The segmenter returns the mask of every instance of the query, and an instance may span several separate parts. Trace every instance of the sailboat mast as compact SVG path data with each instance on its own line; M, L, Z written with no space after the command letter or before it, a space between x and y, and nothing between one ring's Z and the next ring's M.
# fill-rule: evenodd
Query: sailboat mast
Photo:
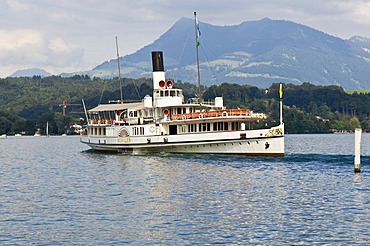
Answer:
M47 120L46 129L46 136L49 137L49 124Z
M196 12L194 12L195 28L196 46L196 53L197 69L198 87L198 92L199 102L201 105L202 101L202 97L200 85L200 70L199 57L199 53L198 49L199 45L199 29L197 19Z
M122 81L120 69L119 53L118 45L117 36L115 37L116 43L117 59L118 67L118 71L120 86L120 102L123 103L123 96L122 85Z

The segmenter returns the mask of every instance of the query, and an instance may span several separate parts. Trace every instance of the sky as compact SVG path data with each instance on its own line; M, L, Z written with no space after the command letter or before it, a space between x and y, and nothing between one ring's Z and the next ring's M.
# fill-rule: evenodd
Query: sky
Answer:
M90 70L107 60L115 59L117 55L114 37L118 37L119 52L120 56L130 54L151 43L157 39L182 17L192 18L195 10L199 21L221 26L230 25L237 25L246 21L260 20L266 17L275 20L288 20L311 27L342 39L347 39L353 36L370 37L370 0L221 0L0 0L0 77L4 78L19 70L33 68L43 69L53 74Z

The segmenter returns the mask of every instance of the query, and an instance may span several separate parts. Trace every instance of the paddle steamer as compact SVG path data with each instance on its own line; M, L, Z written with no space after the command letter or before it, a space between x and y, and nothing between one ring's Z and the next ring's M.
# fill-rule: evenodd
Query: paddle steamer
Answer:
M174 82L165 78L162 51L156 51L152 54L153 74L153 94L145 96L141 102L109 104L102 104L87 111L86 115L88 123L86 129L82 132L80 140L95 150L108 151L113 151L132 154L166 153L229 154L234 154L254 156L284 156L284 126L281 115L280 122L277 126L266 129L252 129L253 123L264 119L266 114L256 113L250 110L237 108L229 109L224 106L222 97L215 97L211 103L200 100L193 102L185 102L182 90L174 87ZM282 112L282 102L280 102L280 115Z

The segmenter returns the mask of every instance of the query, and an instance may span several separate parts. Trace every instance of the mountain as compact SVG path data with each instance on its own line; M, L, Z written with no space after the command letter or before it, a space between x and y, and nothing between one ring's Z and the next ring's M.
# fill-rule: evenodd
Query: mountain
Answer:
M51 74L44 70L36 68L32 68L30 69L18 70L9 76L10 77L28 77L39 76L44 77L51 76Z
M273 20L266 18L261 20L244 22L238 25L230 26L216 26L205 23L200 23L201 34L199 47L201 67L201 80L203 85L218 84L225 82L254 85L263 88L277 82L300 84L307 82L317 85L336 85L341 86L345 89L370 89L370 39L359 37L354 37L348 40L344 40L303 25L283 20ZM196 83L194 20L183 18L178 21L166 32L152 43L132 54L120 58L122 76L135 78L151 76L151 50L163 50L167 77L182 81ZM117 64L116 59L104 62L87 73L91 76L106 77L117 77Z

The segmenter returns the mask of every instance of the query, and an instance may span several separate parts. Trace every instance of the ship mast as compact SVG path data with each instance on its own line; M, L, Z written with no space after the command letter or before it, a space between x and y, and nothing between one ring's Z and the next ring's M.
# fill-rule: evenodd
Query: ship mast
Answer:
M196 12L194 12L195 28L196 47L196 52L197 70L198 87L198 91L199 103L201 107L202 101L202 95L200 85L200 70L199 57L199 53L198 48L200 43L199 42L199 29L196 14Z
M115 38L116 42L117 58L118 67L118 71L120 86L120 103L123 103L123 96L122 85L122 81L120 69L120 65L119 56L118 46L117 35Z

